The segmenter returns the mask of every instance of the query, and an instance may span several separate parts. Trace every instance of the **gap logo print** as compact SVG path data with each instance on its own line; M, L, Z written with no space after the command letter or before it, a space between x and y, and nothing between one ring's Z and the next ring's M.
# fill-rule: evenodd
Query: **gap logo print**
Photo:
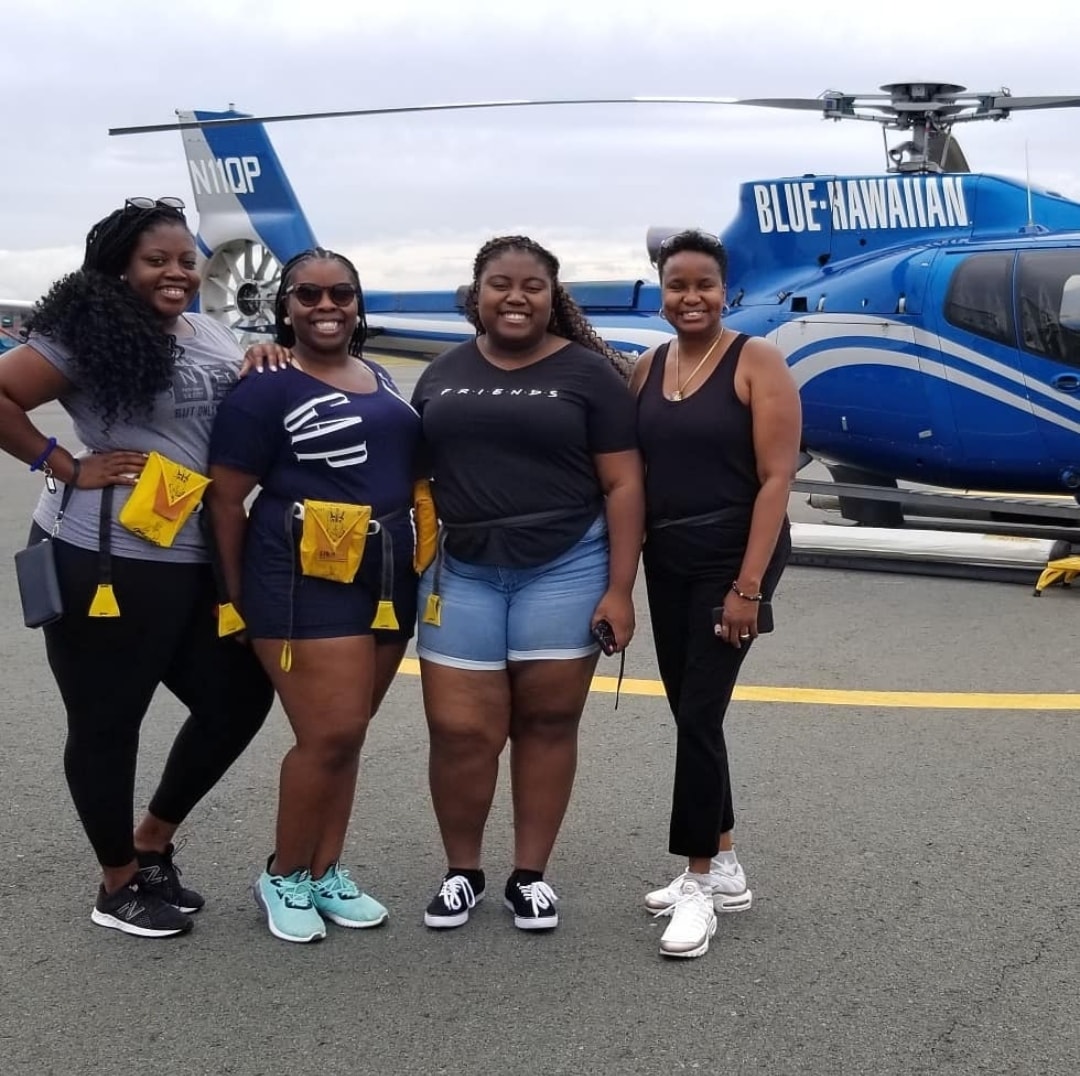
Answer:
M359 428L363 422L363 418L348 409L351 402L347 395L338 391L331 391L321 395L311 397L285 415L283 422L297 461L321 461L331 468L344 468L365 464L368 458L367 443Z

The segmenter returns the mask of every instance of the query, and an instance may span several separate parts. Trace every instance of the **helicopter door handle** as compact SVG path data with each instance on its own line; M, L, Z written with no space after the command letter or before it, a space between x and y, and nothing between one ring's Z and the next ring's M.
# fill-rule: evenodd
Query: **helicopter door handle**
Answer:
M1073 374L1061 374L1051 379L1051 384L1054 388L1064 392L1074 392L1080 389L1080 376Z

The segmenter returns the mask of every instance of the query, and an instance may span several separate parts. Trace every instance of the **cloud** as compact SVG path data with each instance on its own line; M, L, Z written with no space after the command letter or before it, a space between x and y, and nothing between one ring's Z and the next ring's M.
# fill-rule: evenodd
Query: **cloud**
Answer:
M0 181L0 291L37 292L68 266L90 223L133 194L187 193L191 190L177 133L108 138L110 125L170 121L177 107L280 112L484 99L658 94L812 97L828 87L865 93L890 80L936 73L981 90L1011 85L1016 93L1070 92L1077 86L1051 84L1055 72L1072 73L1080 10L1067 0L1047 0L1025 18L973 17L971 5L909 0L883 20L881 7L854 0L837 0L826 6L776 0L765 8L688 0L668 9L652 0L555 0L514 9L488 0L419 0L337 6L332 23L306 17L293 0L197 0L148 12L134 0L97 0L92 16L73 18L70 0L43 0L20 8L18 48L8 48L0 74L0 117L10 134ZM360 253L367 280L419 287L458 282L478 245L491 234L519 229L543 238L563 258L567 276L644 273L644 232L651 222L694 223L719 230L732 218L740 181L790 175L876 172L883 164L880 134L869 124L833 124L811 114L724 107L640 105L394 116L273 126L270 133L320 241ZM1067 134L1077 121L1067 113L1021 114L1004 123L967 125L956 131L973 167L1023 177L1027 151L1033 179L1080 197L1080 161Z
M0 250L0 299L38 299L54 280L78 267L82 259L82 247L58 247L37 249L25 251Z

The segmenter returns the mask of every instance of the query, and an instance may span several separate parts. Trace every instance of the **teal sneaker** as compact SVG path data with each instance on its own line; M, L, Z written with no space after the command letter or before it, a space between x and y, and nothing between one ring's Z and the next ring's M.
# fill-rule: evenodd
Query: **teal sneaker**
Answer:
M314 907L322 917L342 927L349 928L367 928L379 926L388 919L388 910L376 900L361 890L351 878L349 872L335 863L330 866L322 878L311 881L311 891Z
M306 870L298 870L287 876L269 874L271 858L266 869L260 876L253 887L253 893L256 901L266 914L269 930L276 937L286 941L304 943L320 940L326 936L325 924L314 905L310 873Z

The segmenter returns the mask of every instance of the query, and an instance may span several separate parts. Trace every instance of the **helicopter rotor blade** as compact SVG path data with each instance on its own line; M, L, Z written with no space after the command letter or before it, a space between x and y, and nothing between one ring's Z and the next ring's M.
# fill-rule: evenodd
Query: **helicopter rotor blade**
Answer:
M663 96L635 96L619 98L531 99L419 105L413 106L385 107L262 116L241 116L160 124L110 128L109 135L136 134L230 126L258 123L268 123L364 116L393 115L429 112L439 112L538 106L634 104L730 104L739 103L736 99L719 97Z
M1006 95L993 97L990 103L991 108L1004 111L1044 109L1075 107L1080 107L1080 95L1060 95L1015 97Z
M753 106L806 111L823 111L826 107L826 99L820 98L761 98L757 99L739 99L731 103Z
M829 89L815 98L762 98L746 99L711 96L637 96L592 98L518 99L368 108L260 116L238 115L212 119L110 128L109 135L139 134L252 124L352 117L567 105L675 104L735 105L819 112L827 118L873 119L879 122L889 123L904 114L936 113L951 122L966 119L998 118L1012 111L1074 107L1080 107L1080 95L1057 95L1014 97L1007 93L968 94L958 93L918 100L905 100L893 94L866 94L850 95ZM880 116L861 116L856 109L878 112Z

